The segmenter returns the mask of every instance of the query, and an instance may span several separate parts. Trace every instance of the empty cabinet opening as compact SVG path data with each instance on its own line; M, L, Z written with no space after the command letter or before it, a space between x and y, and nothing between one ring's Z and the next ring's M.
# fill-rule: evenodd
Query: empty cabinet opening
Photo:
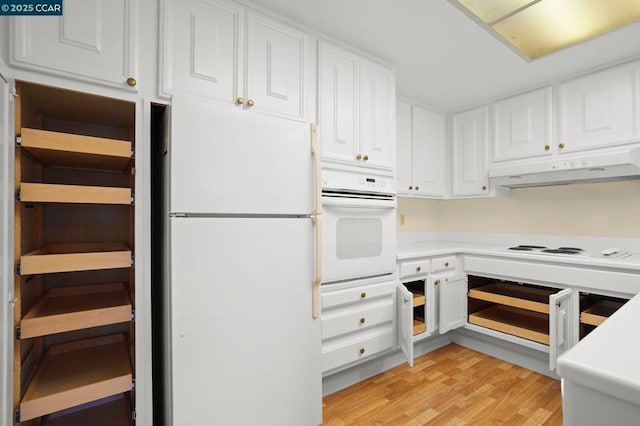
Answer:
M413 299L413 335L416 336L426 332L427 328L426 323L426 295L425 280L410 281L402 284L412 293Z
M549 324L550 296L560 291L560 289L469 275L468 280L469 289L468 298L468 323L473 324L547 345L549 344Z
M618 298L581 292L580 295L580 315L579 338L582 339L612 315L629 300Z
M20 424L72 425L91 424L129 424L134 401L135 351L134 207L135 193L135 103L17 81L16 85L15 120L16 147L15 162L16 207L15 212L15 242L16 276L14 286L17 301L14 318L16 332L14 368L14 408Z

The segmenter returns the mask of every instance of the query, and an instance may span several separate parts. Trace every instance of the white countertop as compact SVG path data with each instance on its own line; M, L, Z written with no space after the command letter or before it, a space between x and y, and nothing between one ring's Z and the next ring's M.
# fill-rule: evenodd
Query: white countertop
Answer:
M557 373L562 377L584 386L640 406L640 330L638 326L640 322L640 294L629 301L613 315L583 339L569 351L558 359Z
M456 254L469 254L487 256L493 256L512 259L538 261L563 264L626 270L631 271L640 271L640 254L634 254L622 259L578 258L567 256L546 256L517 252L510 252L503 249L507 246L495 243L435 240L427 241L399 241L397 249L397 260L404 260L414 258Z

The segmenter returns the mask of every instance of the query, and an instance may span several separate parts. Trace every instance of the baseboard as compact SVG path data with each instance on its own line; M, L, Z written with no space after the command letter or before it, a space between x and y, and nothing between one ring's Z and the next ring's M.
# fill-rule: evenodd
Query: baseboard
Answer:
M549 354L527 348L517 344L490 336L463 329L458 329L449 333L453 343L472 349L541 374L559 380L559 376L549 369Z
M324 396L328 395L377 375L396 366L408 362L405 356L398 348L384 355L380 356L327 376L323 377L322 392ZM448 333L444 335L439 335L414 344L414 358L436 350L452 342L451 338L452 333Z

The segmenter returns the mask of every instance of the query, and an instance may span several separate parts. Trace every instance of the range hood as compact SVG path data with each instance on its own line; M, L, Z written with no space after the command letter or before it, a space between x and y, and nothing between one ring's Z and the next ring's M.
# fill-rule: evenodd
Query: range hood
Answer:
M521 165L492 166L489 171L489 176L493 186L512 188L558 185L577 183L598 182L640 178L640 148L596 154L587 154L559 159L549 160Z

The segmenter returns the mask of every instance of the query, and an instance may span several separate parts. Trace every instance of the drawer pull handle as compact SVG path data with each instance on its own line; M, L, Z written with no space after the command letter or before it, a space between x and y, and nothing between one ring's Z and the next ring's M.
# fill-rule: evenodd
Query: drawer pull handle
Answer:
M236 104L241 105L245 102L243 97L237 97L236 100Z
M413 186L409 186L409 190L412 190L413 188Z
M440 280L436 280L434 283L435 286L439 286L440 284Z
M362 292L360 296L361 296L362 299L366 298L366 292Z
M564 149L565 148L565 144L564 143L560 143L559 146L560 149Z
M418 190L419 190L419 186L416 186L415 189Z
M550 149L550 144L549 146L548 144L544 146L544 149L547 151L551 150Z
M482 188L483 191L486 191L487 187L486 185L483 185Z
M360 318L359 322L361 323L359 324L364 324L366 320L364 317L362 318Z
M247 102L247 105L250 107L254 106L254 104L255 104L253 100L249 99Z
M421 270L421 266L417 266L416 269L417 272L420 272Z
M365 154L363 157L364 162L365 161L369 160L369 156Z
M362 155L361 154L357 154L356 159L356 160L360 160L362 159Z
M365 353L365 349L364 348L360 348L359 351L360 355L364 354Z
M449 267L449 262L445 262L444 264L445 268L448 267Z
M131 77L128 77L126 81L129 86L133 87L137 85L137 80L135 78Z

